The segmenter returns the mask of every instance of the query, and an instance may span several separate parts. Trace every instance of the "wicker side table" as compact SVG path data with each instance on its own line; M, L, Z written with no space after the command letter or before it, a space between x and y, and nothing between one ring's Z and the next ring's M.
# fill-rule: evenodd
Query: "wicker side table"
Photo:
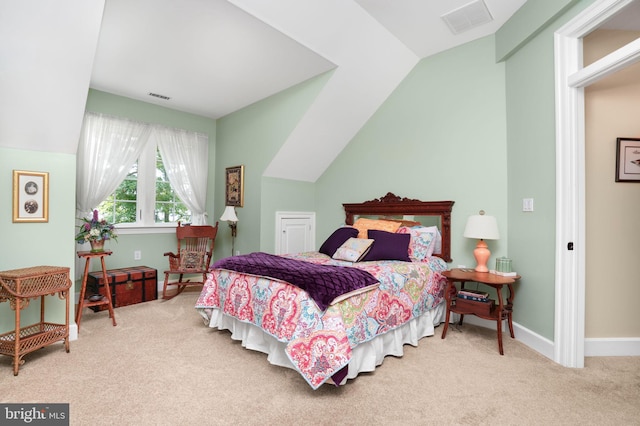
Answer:
M69 290L71 286L71 281L69 276L70 268L66 267L44 266L38 266L0 272L0 302L9 301L11 309L15 311L15 331L8 332L0 335L0 354L14 357L14 375L18 375L19 366L24 363L23 358L26 354L63 339L66 352L69 353ZM57 294L60 299L65 300L65 324L45 322L45 296ZM21 310L29 305L30 300L41 297L40 310L40 322L22 327L20 320Z

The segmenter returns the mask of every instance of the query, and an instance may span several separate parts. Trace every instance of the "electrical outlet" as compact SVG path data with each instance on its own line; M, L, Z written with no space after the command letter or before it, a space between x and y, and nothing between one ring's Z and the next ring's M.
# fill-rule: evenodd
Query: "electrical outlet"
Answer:
M141 252L140 250L136 250L135 252L134 250L134 260L141 260Z
M236 250L235 253L236 256L240 255L240 250Z
M534 207L533 202L534 202L533 198L526 198L524 199L523 200L523 204L522 211L525 212L532 212L534 211Z

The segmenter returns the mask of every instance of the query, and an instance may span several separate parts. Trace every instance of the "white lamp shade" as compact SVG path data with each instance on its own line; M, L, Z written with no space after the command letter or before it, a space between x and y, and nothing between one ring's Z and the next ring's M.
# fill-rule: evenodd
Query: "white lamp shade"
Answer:
M238 222L238 219L235 210L234 206L226 206L222 216L220 218L221 221L236 222Z
M497 222L495 218L496 217L485 215L482 210L479 215L473 215L468 218L463 236L467 238L495 240L499 239L499 234Z

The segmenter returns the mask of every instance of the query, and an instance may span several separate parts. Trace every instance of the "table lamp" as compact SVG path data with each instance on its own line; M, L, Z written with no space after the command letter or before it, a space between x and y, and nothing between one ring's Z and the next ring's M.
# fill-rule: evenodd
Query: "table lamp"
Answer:
M487 263L491 254L485 241L483 240L495 240L499 239L499 233L496 219L492 216L485 215L485 211L481 210L478 215L473 215L468 218L463 236L469 238L474 238L479 240L474 251L474 256L477 263L475 270L477 272L488 272Z
M232 248L231 255L234 256L234 248L235 238L237 234L237 226L238 218L235 211L235 207L226 205L223 215L220 218L221 221L227 221L231 229L232 243Z

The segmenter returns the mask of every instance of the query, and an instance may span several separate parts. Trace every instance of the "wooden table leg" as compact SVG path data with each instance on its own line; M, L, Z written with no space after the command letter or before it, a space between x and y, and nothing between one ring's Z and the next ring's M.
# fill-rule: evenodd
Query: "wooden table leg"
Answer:
M87 257L85 262L85 266L83 276L80 293L80 296L76 313L76 322L79 333L80 328L80 324L82 316L82 311L84 307L84 303L88 273L90 263L90 259L91 258Z
M445 322L442 333L441 337L443 340L446 336L450 319L450 306L451 302L450 289L452 284L448 279L447 281L447 285L445 291L445 297L446 309Z
M502 321L501 319L497 321L497 325L498 341L499 351L500 355L503 355L504 354L503 350L502 335Z
M109 282L105 264L104 260L104 256L100 256L101 263L106 296L108 300L108 307L109 315L112 320L113 327L117 325L114 312L113 307Z
M515 338L512 320L512 314L513 298L514 292L513 294L513 289L511 284L509 284L508 287L509 291L509 295L507 299L508 305L508 311L507 316L510 333L511 338Z
M503 312L504 304L503 306L502 290L502 286L498 286L496 290L498 298L498 302L497 325L498 343L500 356L504 354L503 349L502 334Z
M65 298L66 309L65 310L65 317L66 333L65 344L64 342L66 352L69 353L70 351L70 347L69 326L69 322L70 294L72 286L71 280L69 278L69 289L64 292Z
M18 376L20 361L19 352L21 347L20 342L20 314L22 307L22 297L15 297L15 334L14 351L13 368L14 376Z

